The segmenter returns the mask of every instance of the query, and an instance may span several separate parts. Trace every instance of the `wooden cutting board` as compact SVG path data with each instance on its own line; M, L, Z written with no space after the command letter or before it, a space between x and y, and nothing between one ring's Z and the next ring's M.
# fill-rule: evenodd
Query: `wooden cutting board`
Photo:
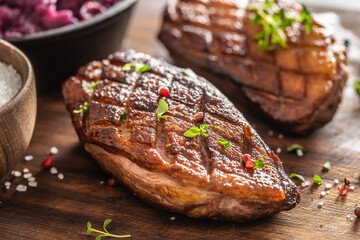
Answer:
M0 187L0 239L94 239L96 235L86 236L86 222L90 221L95 228L101 229L103 221L107 218L114 219L108 228L111 232L121 234L131 234L133 239L320 239L360 239L360 222L353 213L355 202L360 200L360 102L352 88L352 79L348 82L340 108L331 123L310 136L299 138L289 136L279 137L280 132L246 110L239 98L239 92L236 85L221 77L215 77L206 71L199 69L194 70L209 79L232 100L254 126L265 141L274 151L278 148L283 149L279 155L288 174L293 172L301 174L311 182L314 174L320 175L325 183L319 186L300 187L302 194L301 203L293 210L281 213L273 217L245 224L192 219L185 216L159 210L143 203L123 186L111 187L99 182L107 182L108 177L84 150L78 140L59 93L39 98L37 123L34 134L28 153L34 155L34 160L17 165L17 170L29 169L38 182L38 188L29 187L25 193L14 190L18 184L26 184L27 180L21 177L13 179L10 190ZM156 57L162 57L171 61L166 50L156 39L161 19L161 14L165 0L144 1L139 2L123 46L146 52ZM349 192L346 197L339 197L336 187L332 187L329 194L321 199L320 195L327 183L334 183L335 178L341 181L347 176L355 186L355 190ZM51 146L56 146L59 150L59 154L55 156L55 166L64 176L63 180L41 168L41 163ZM294 142L305 146L306 152L302 158L286 152L286 147ZM329 172L322 172L323 164L329 160L332 166ZM318 208L319 201L324 203L323 208ZM354 217L353 221L348 220L347 215ZM273 131L274 135L270 136L268 131ZM176 220L169 220L174 216Z

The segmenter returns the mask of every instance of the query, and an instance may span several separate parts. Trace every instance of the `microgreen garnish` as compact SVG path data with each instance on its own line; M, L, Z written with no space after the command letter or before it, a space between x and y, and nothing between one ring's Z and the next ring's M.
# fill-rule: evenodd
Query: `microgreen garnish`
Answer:
M99 81L96 81L96 82L87 87L84 87L84 90L89 90L95 88L99 83Z
M263 168L265 164L265 163L263 159L257 159L255 162L255 167L254 165L253 169Z
M186 68L182 70L182 73L186 76L193 78L196 78L196 75L193 71L193 70L189 68Z
M199 134L204 137L208 137L208 134L205 133L208 129L209 126L207 125L201 125L199 129L198 127L193 127L189 129L189 130L184 133L184 136L187 137L191 138L194 137L198 136Z
M331 165L329 161L326 161L324 164L323 168L325 171L329 171L331 167Z
M82 108L78 110L73 110L73 113L77 113L75 114L82 113L86 113L88 111L89 107L87 102L84 102L84 104Z
M126 119L126 113L124 112L122 112L120 116L120 121L123 123L125 123Z
M305 180L305 179L302 175L294 173L291 173L289 177L291 178L295 178L298 179L302 182L306 181Z
M157 118L160 119L166 119L167 117L168 116L162 114L165 114L168 110L168 106L166 102L164 100L160 99L159 101L158 108L156 110Z
M254 36L254 39L258 41L259 49L269 51L274 50L276 44L278 44L285 48L287 47L286 40L286 33L283 31L295 21L301 22L305 27L308 32L312 32L312 19L311 14L303 4L301 14L292 16L286 13L284 8L280 8L277 4L275 0L265 0L267 1L254 4L249 6L249 9L254 11L254 16L251 21L253 23L262 25L263 30Z
M143 64L127 63L122 67L123 72L124 71L132 71L136 70L142 73L143 72L149 71L151 68L148 66Z
M354 84L354 88L357 94L360 96L360 80L355 80Z
M319 185L322 184L323 181L320 176L316 175L314 175L313 180L314 178L314 183Z
M213 125L214 129L219 129L219 127L218 126L214 126Z
M218 141L222 146L223 144L223 146L225 149L233 145L234 144L230 144L232 143L226 140L220 139L218 139Z
M106 219L103 224L103 227L104 231L97 230L92 228L90 222L87 222L87 229L86 234L88 237L91 233L92 232L101 233L94 239L96 240L100 240L102 236L103 237L107 237L122 238L127 238L132 236L130 235L120 235L110 234L106 228L108 224L109 224L113 221L110 219Z
M304 152L305 150L301 145L297 144L291 144L291 145L287 147L287 151L290 152L298 150L298 149Z

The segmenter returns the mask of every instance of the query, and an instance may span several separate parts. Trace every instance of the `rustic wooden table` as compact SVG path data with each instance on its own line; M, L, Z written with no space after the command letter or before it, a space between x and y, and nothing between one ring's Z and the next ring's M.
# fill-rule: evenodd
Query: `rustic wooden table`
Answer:
M93 226L100 229L104 220L108 218L114 219L108 228L112 232L122 234L131 234L133 239L360 239L360 221L353 213L355 202L360 200L360 102L352 88L352 79L348 82L340 108L333 121L323 128L310 136L301 138L286 136L279 138L280 132L248 112L238 99L237 86L223 78L214 76L201 69L194 70L209 79L216 85L231 99L258 131L265 141L274 151L279 147L283 150L279 155L283 162L287 173L295 172L301 174L312 183L313 174L319 174L324 180L324 184L318 186L300 187L302 194L301 203L294 209L263 220L246 223L237 223L190 219L185 216L159 210L142 202L122 186L112 187L99 183L109 178L84 150L78 140L59 93L48 96L39 97L37 122L34 134L28 153L34 155L34 160L18 164L17 170L29 169L38 182L37 188L28 187L26 192L15 191L17 184L28 184L23 177L13 179L10 190L0 189L0 239L94 239L96 235L89 237L85 236L87 220L91 222ZM155 38L159 28L161 11L166 0L143 1L139 2L122 48L131 48L170 60L166 50ZM339 197L336 188L332 187L329 194L321 199L320 194L325 188L325 183L334 183L335 179L342 179L347 176L355 186L355 190L349 192L346 197ZM55 156L55 166L64 176L63 180L41 168L42 160L53 145L59 148L59 154ZM299 143L307 149L304 158L285 152L286 147L293 143ZM323 164L329 160L332 166L329 172L322 172ZM347 220L347 215L354 217L353 221ZM321 200L324 204L322 208L317 207ZM273 130L275 135L269 136L268 131ZM170 220L174 215L176 220Z

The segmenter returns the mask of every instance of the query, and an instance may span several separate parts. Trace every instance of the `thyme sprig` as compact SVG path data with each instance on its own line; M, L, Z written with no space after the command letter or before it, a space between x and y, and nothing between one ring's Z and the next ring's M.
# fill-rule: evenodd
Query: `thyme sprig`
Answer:
M97 230L92 228L91 223L89 222L87 222L87 229L86 234L87 236L91 235L92 232L101 233L94 239L96 240L100 240L102 236L103 237L107 237L120 238L127 238L132 236L130 235L117 235L109 233L107 229L106 230L107 225L111 223L113 221L110 219L106 219L103 224L103 227L104 231Z
M305 5L302 5L302 10L300 15L291 15L286 13L284 8L280 8L275 0L265 0L267 1L255 4L249 6L249 9L254 11L254 16L250 23L263 25L263 30L255 35L254 39L258 41L259 50L263 50L268 51L274 50L276 45L278 44L285 48L287 47L286 38L287 38L284 30L294 22L301 22L305 27L308 32L312 32L313 23L312 22L312 17L310 12Z

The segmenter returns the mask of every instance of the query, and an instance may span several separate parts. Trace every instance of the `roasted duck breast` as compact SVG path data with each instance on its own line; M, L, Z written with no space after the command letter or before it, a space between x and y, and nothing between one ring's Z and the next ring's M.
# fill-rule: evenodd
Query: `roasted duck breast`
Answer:
M76 131L86 150L95 158L102 168L127 186L139 197L149 203L164 209L188 215L197 218L207 218L240 221L252 220L293 208L300 201L300 194L294 184L285 174L281 161L267 146L231 102L209 82L187 70L179 68L145 54L131 51L125 52L118 52L101 61L94 61L79 69L77 75L69 78L63 85L63 95L66 106L70 112Z
M319 128L330 121L333 117L341 100L342 92L347 78L346 55L346 50L343 46L338 44L334 38L323 25L316 21L316 16L311 16L306 8L290 0L273 1L245 0L170 0L165 10L163 22L159 35L159 39L167 48L175 60L180 59L188 66L193 65L203 67L221 75L226 76L239 84L239 95L245 95L250 102L250 107L287 132L305 134ZM265 45L271 44L273 39L280 43L269 47ZM273 27L273 22L280 24ZM263 8L257 7L263 3Z

